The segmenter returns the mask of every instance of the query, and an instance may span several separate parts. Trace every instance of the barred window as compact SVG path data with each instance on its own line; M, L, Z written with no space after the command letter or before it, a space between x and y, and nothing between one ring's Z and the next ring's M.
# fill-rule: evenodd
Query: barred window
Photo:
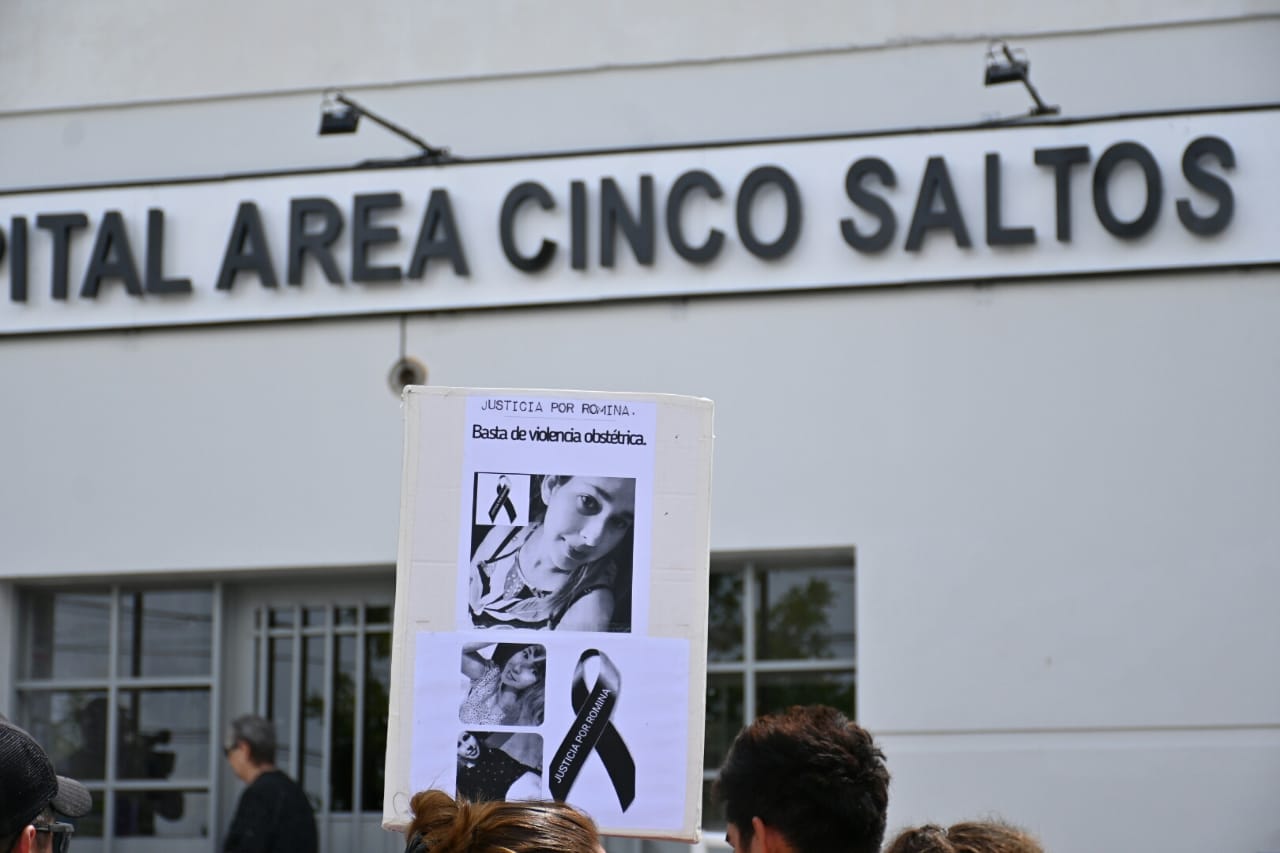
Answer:
M391 853L403 849L403 839L381 828L389 696L392 617L389 589L382 590L382 574L355 588L349 584L335 585L312 584L308 590L257 590L252 604L253 711L275 722L278 743L277 764L299 782L315 810L321 851L355 851Z
M145 839L162 838L167 849L205 850L209 845L212 783L217 749L213 730L214 650L218 641L215 588L207 585L188 588L134 588L118 586L78 589L34 588L20 591L17 720L46 748L60 773L80 780L93 794L93 812L76 823L76 849L114 853L147 846Z
M723 827L723 817L710 798L711 785L735 735L745 723L758 716L798 704L827 704L854 716L856 708L856 657L854 555L852 549L713 555L710 583L706 740L704 758L703 827Z

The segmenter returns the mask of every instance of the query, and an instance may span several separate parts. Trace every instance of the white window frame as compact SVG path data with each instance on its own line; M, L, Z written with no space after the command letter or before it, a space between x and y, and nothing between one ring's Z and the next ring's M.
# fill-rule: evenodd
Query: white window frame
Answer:
M102 677L52 678L28 678L19 676L25 668L21 659L33 654L29 637L17 635L13 690L16 707L23 694L55 693L62 691L100 691L106 694L107 708L104 779L85 783L95 799L102 804L102 838L82 836L76 839L77 850L110 853L117 849L144 848L155 844L157 839L143 836L117 837L115 833L116 796L121 792L168 790L204 793L207 797L206 836L158 839L170 848L209 847L215 836L214 825L219 811L217 775L223 759L216 710L220 697L217 675L221 670L222 624L222 588L218 582L180 584L120 583L111 584L91 583L55 589L57 594L108 595L108 622L107 674ZM130 690L159 690L163 689L207 689L209 698L209 768L206 776L172 779L119 779L117 738L120 694ZM211 643L208 674L199 676L130 676L119 673L121 596L183 590L209 591L210 597ZM15 614L26 596L46 588L34 585L14 588Z
M757 676L761 674L839 672L853 675L856 696L857 672L856 657L797 660L763 660L756 657L756 641L757 585L753 581L758 572L793 568L799 570L822 567L845 568L853 575L856 589L856 553L853 547L842 549L794 549L774 551L724 552L712 555L711 572L723 574L736 573L742 577L742 659L735 661L708 661L707 676L740 674L743 680L743 725L757 717L758 693ZM718 818L712 822L704 813L703 828L708 838L718 838L725 825ZM719 767L703 767L703 783L715 780ZM854 718L857 707L840 709ZM856 650L856 613L854 624Z

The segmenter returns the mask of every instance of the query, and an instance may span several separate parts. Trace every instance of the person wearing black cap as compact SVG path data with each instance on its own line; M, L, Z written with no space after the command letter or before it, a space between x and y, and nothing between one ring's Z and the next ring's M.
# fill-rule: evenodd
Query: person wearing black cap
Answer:
M46 850L63 853L67 850L72 829L71 825L47 819L58 815L75 818L88 814L92 805L91 795L79 782L57 775L47 754L25 731L0 719L0 853L39 853Z

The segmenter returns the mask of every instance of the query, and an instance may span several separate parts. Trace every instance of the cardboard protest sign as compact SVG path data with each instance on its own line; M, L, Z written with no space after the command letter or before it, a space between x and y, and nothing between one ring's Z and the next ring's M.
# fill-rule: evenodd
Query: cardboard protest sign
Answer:
M412 793L434 787L474 799L558 799L581 807L609 834L696 841L700 816L703 742L712 406L708 400L666 395L409 387L405 393L406 432L383 822L390 829L407 825Z

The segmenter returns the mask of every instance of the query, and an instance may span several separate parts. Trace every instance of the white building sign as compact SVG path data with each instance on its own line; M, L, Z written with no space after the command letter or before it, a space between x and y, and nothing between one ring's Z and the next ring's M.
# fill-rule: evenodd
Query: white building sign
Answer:
M1280 264L1280 162L1274 155L1280 109L1259 109L1127 119L505 160L448 162L439 165L0 194L0 334L213 323L760 291L1056 277L1196 267Z

